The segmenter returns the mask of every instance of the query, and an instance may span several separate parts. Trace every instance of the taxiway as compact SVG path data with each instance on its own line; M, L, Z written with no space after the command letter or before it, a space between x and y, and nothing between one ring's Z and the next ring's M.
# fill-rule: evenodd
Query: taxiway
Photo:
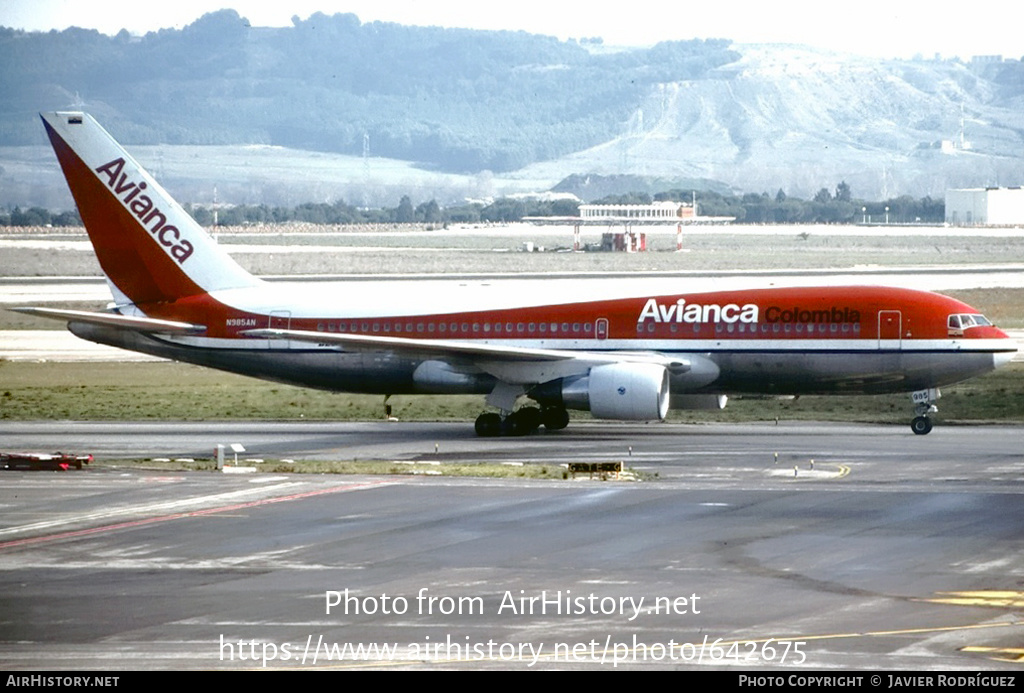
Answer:
M0 664L7 669L351 668L356 667L470 668L778 667L965 670L1014 669L1020 656L1024 521L1019 512L1024 476L1019 427L939 427L928 437L913 436L905 427L774 424L705 426L576 424L562 433L512 441L475 438L465 424L86 424L0 423L4 446L45 446L94 453L99 457L208 454L214 443L243 442L249 454L263 457L391 459L422 463L445 460L517 462L621 459L644 474L640 483L557 478L547 481L496 480L418 475L371 477L150 472L113 465L66 473L0 472Z

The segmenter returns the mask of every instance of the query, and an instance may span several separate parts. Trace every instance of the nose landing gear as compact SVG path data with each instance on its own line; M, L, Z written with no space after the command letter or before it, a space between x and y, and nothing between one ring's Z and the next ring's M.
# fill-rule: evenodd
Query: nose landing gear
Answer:
M910 426L914 434L919 435L926 435L932 430L933 424L928 415L938 411L937 407L935 403L941 395L937 388L929 388L931 389L916 391L911 394L911 398L915 405L915 416L912 420Z

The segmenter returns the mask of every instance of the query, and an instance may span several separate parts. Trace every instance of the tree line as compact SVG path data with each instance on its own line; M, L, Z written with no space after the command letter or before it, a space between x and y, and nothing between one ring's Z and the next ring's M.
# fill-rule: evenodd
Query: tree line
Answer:
M774 196L766 192L737 195L709 191L673 190L655 195L652 199L688 202L696 197L700 216L735 218L736 222L755 224L832 224L887 223L901 224L916 223L940 224L945 222L945 200L936 200L928 196L917 198L905 195L878 201L854 199L847 183L841 181L834 193L823 187L809 200L788 196L781 188Z
M11 209L0 208L0 227L81 227L82 223L77 210L55 212L41 207L31 207L24 210L17 206Z
M596 204L650 204L656 201L697 202L699 215L710 217L733 217L739 223L766 224L798 224L915 223L942 224L945 219L944 201L926 196L920 199L905 195L879 201L855 200L847 183L841 181L834 192L823 187L810 201L788 196L780 189L774 196L767 193L727 194L710 190L673 189L654 194L639 192L605 196L592 202ZM208 206L186 205L186 209L202 226L237 226L297 222L326 225L413 223L432 225L517 222L527 217L578 217L580 203L569 199L547 200L524 198L500 198L489 203L471 203L441 207L435 199L415 204L409 196L403 196L396 207L368 209L356 207L341 200L331 203L306 203L293 207L258 205L225 206L214 209ZM0 226L16 227L41 226L82 226L77 211L54 212L36 207L23 209L16 207L9 210L0 209Z

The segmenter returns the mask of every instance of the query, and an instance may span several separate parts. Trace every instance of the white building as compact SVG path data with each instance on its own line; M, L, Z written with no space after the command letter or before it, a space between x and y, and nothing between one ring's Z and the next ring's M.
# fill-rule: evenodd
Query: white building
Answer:
M690 204L668 201L663 201L650 204L627 204L613 205L584 204L579 206L580 217L584 220L591 221L598 220L640 222L678 222L682 219L691 219L695 218L694 207Z
M948 225L981 225L1014 226L1024 225L1024 188L992 188L958 189L947 190L945 198L945 220Z

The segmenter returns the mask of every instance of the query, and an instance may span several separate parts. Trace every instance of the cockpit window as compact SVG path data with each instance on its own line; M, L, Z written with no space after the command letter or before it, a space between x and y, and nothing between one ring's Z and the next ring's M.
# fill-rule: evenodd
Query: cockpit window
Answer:
M953 314L948 317L948 325L949 329L960 330L978 326L992 326L991 322L981 314Z

